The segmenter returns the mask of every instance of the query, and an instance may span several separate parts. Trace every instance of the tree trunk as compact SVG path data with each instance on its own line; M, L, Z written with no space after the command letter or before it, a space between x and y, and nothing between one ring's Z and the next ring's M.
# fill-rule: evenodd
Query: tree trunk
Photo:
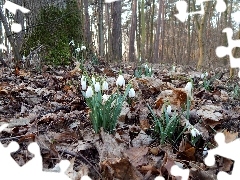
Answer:
M154 62L158 62L157 61L159 57L159 49L160 35L161 19L161 13L162 15L161 10L162 10L161 6L163 5L163 1L161 0L159 0L158 15L157 25L156 34L155 42L154 51Z
M141 22L140 20L141 24L140 22L141 26L141 38L140 49L142 61L143 59L145 62L145 48L146 36L146 32L145 17L144 5L145 6L144 0L142 0L141 3Z
M135 54L135 45L134 47L135 37L137 25L137 16L136 12L137 8L137 0L133 0L132 3L132 14L131 23L129 42L129 61L134 62L135 62L136 57Z
M3 24L5 31L7 37L11 45L13 52L15 60L15 66L18 67L19 65L19 61L21 60L21 56L20 56L18 47L17 46L14 42L14 39L9 27L8 24L7 20L3 13L2 9L0 9L0 18Z
M153 63L153 46L154 48L153 43L153 30L154 26L153 28L154 23L154 19L155 5L155 0L153 0L152 6L151 9L151 20L150 35L150 48L149 61Z
M122 59L122 39L121 22L121 11L122 7L121 5L121 1L116 1L112 3L112 18L113 22L112 35L112 45L113 59L118 61L119 63Z
M202 68L204 59L205 57L204 48L205 50L205 45L204 34L206 29L206 25L209 12L210 6L210 2L206 2L206 10L201 20L201 22L199 28L198 34L199 48L199 57L197 67L198 71L199 70Z
M88 9L88 0L84 0L84 4L85 20L85 29L84 27L85 31L85 44L86 42L89 46L91 43L91 39L90 24L90 19Z
M98 24L99 40L99 53L100 57L103 57L104 51L104 45L103 30L103 0L99 0L98 3L98 14L99 12L98 16L99 20L98 18Z

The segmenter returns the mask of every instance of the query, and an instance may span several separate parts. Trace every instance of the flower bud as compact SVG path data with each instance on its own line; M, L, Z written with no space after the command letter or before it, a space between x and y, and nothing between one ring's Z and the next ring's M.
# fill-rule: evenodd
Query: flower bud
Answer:
M93 93L92 87L90 86L88 86L86 93L86 98L88 98L92 97Z
M108 90L108 84L105 80L102 85L102 90Z
M117 87L118 85L121 86L125 86L125 81L123 76L121 75L120 74L118 78L117 79L116 83Z
M98 82L96 82L94 86L95 88L95 92L99 92L100 90L100 83Z
M131 97L135 97L135 91L132 87L129 91L129 95L130 99Z
M172 110L170 105L167 106L167 112L169 116L171 114L171 110Z

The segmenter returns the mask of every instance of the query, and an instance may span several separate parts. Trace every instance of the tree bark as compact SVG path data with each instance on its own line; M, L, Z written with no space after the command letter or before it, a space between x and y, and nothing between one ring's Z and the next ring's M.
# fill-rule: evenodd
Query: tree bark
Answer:
M112 35L112 45L113 59L119 62L120 61L122 60L122 39L121 22L121 9L122 9L121 5L121 1L114 1L112 5L112 18L113 22Z
M5 31L7 37L11 45L13 52L15 60L15 66L18 67L19 65L19 61L21 60L21 56L20 56L18 47L17 46L14 42L14 39L9 27L8 24L6 17L5 17L3 12L1 8L0 11L0 18L3 24Z
M135 62L136 58L135 51L135 47L134 45L136 32L137 24L137 12L136 14L137 6L137 0L133 0L132 3L132 14L131 23L129 42L129 61L134 62Z
M161 10L162 10L161 6L163 5L163 1L161 0L159 0L158 15L157 25L156 34L155 42L154 51L154 57L153 59L155 63L159 57L159 46L160 38L160 34L161 20L162 20L161 17L161 13L162 15Z

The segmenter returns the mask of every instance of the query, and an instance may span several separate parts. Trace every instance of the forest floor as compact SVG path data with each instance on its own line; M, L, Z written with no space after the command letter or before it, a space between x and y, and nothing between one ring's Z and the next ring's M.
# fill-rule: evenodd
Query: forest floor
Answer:
M227 70L220 68L208 71L207 79L209 83L208 90L204 88L203 81L200 77L202 73L188 66L177 66L174 72L170 65L153 65L153 77L144 77L138 78L134 77L133 68L129 65L120 67L113 65L102 65L88 67L89 72L106 77L109 84L110 92L116 86L115 82L121 67L126 83L131 82L135 90L136 94L130 104L125 103L118 121L116 129L112 135L102 131L95 135L89 116L89 109L82 94L80 85L81 73L79 68L45 68L42 72L1 68L0 77L0 124L9 123L8 127L1 133L0 138L2 144L9 144L12 140L19 143L20 149L11 155L21 167L34 156L27 151L27 145L36 140L41 150L44 169L51 169L62 159L70 159L71 165L67 172L70 178L74 180L80 179L83 175L87 175L93 179L139 179L150 180L160 175L167 179L182 179L171 175L170 169L175 164L184 169L190 169L189 179L216 179L216 175L220 171L231 173L234 161L217 155L215 165L210 167L204 164L204 158L208 155L204 153L204 148L213 149L218 145L214 139L215 132L224 132L226 142L230 142L239 137L240 127L240 82L239 78L229 80ZM194 143L191 140L191 134L187 129L175 143L159 144L159 137L154 136L154 122L147 105L151 107L156 114L161 116L164 102L169 101L173 112L181 113L181 108L186 104L186 94L184 89L191 76L193 80L193 97L191 103L189 120L181 115L181 124L183 128L187 121L202 133Z

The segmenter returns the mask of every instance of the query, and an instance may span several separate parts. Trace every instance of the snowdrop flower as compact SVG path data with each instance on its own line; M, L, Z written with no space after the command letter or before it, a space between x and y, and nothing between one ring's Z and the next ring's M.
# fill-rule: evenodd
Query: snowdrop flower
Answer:
M200 135L200 133L196 128L192 128L191 131L190 131L192 136L195 137L199 135Z
M92 83L95 84L95 77L92 76Z
M117 87L118 85L121 86L125 86L125 81L123 76L121 75L120 74L118 78L117 79L116 83Z
M130 99L131 97L135 97L135 91L132 87L129 91L129 95Z
M25 62L26 58L23 54L22 60Z
M87 87L86 82L85 80L84 80L82 81L81 82L82 90L86 90L86 85Z
M81 50L86 50L86 47L85 46L81 46Z
M82 74L81 81L81 85L83 90L86 90L86 77L83 75Z
M185 91L186 91L188 95L191 95L192 86L192 82L188 82L185 87Z
M148 65L146 63L144 67L147 68L148 68Z
M102 90L108 90L108 84L105 80L102 85Z
M78 53L82 50L78 47L76 50Z
M95 92L99 92L101 88L100 87L100 83L98 82L96 82L94 86L95 86Z
M110 95L103 94L105 95L102 96L103 104L109 99Z
M206 73L201 74L201 79L203 79L208 76L208 75L207 71Z
M207 147L204 147L203 152L203 156L206 156L208 151L206 150L208 150Z
M167 112L170 116L171 113L171 109L172 110L170 105L168 105L167 108Z
M177 67L173 65L172 68L172 69L175 73L176 68Z
M90 86L88 86L86 93L86 98L88 98L92 97L93 93L92 87Z

